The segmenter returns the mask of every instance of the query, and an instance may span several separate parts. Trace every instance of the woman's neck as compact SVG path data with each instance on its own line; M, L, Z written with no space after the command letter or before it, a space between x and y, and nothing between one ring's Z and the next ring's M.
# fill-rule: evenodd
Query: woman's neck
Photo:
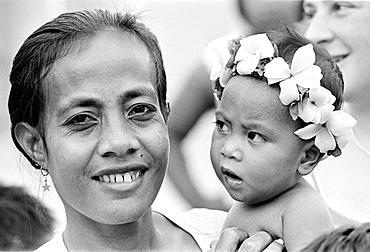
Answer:
M355 133L357 139L366 149L370 150L370 119L369 106L364 106L357 103L345 103L343 110L344 110L352 115L357 121L357 123L354 128L354 135Z
M70 251L132 251L136 250L141 251L153 251L160 250L160 239L153 222L153 217L150 209L146 214L139 219L131 223L118 225L108 225L95 222L85 216L80 216L77 220L74 218L72 219L67 217L67 225L63 235L64 242Z

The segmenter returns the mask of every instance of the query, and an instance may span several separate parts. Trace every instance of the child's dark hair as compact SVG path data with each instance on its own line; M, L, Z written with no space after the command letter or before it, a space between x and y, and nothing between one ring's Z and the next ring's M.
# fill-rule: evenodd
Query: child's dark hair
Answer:
M62 14L53 20L43 25L27 38L19 50L14 59L12 69L10 75L11 88L8 102L8 106L11 123L11 135L16 146L30 162L34 167L39 169L41 167L29 157L23 150L15 138L14 127L20 122L25 122L38 130L43 138L45 133L44 124L45 94L42 86L44 78L48 75L55 61L65 56L79 42L101 31L112 29L132 34L138 37L146 46L153 62L153 73L157 86L157 93L161 110L166 121L169 113L168 105L166 102L166 95L167 89L166 76L161 51L156 36L143 24L137 21L138 16L127 12L120 12L112 13L106 10L101 10L89 11L85 10Z
M331 93L335 96L336 100L334 103L335 110L339 110L341 108L343 101L344 83L341 71L340 70L330 55L325 49L303 37L296 32L292 28L285 27L278 31L272 31L267 34L272 43L278 47L279 56L283 58L287 62L290 64L292 63L292 59L297 49L303 46L308 44L312 44L315 53L316 59L314 64L320 66L323 77L321 80L321 86L322 86L331 91Z

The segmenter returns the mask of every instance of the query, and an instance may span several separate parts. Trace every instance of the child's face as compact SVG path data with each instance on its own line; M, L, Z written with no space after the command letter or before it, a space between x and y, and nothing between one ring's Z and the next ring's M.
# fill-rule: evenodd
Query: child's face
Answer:
M56 62L45 84L48 98L46 106L46 131L45 140L47 148L46 168L50 171L54 184L66 207L67 216L85 216L81 219L92 219L98 222L108 224L120 224L134 221L148 211L158 192L165 174L169 148L167 128L159 106L156 89L153 79L151 58L144 44L131 34L117 31L104 31L83 41L82 50L74 50Z
M304 155L303 147L304 142L293 133L297 128L289 113L289 109L281 103L278 97L279 89L270 87L266 82L249 77L236 76L230 79L225 89L216 114L216 126L213 133L211 149L211 160L218 177L229 193L235 200L253 204L263 202L295 185L300 176L297 170Z

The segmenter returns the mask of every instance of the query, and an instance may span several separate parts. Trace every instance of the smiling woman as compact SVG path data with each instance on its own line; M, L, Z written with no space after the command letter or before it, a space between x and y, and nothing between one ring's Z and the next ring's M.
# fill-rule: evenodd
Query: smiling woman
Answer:
M40 169L42 175L51 177L64 206L67 219L65 230L37 250L39 251L205 251L209 249L210 242L219 235L221 226L225 216L225 212L208 210L195 210L179 215L152 211L151 207L158 193L166 173L169 151L167 124L169 110L166 98L167 86L161 51L155 35L139 22L136 15L126 12L111 13L103 10L68 12L43 25L27 38L15 56L10 76L11 88L8 105L11 122L11 133L15 145L36 169ZM258 252L271 242L271 237L266 233L260 233L265 240L264 244L254 243ZM234 248L247 237L243 236L239 240L231 242Z
M330 1L304 0L304 18L302 22L306 37L316 42L326 49L333 56L342 72L345 84L344 89L344 110L351 113L358 121L354 129L354 136L343 154L337 158L329 158L318 165L317 169L312 173L313 183L323 196L330 208L338 226L345 224L356 224L362 222L370 221L370 188L368 184L370 177L370 115L369 111L370 103L370 77L369 72L370 46L369 42L370 38L370 1Z

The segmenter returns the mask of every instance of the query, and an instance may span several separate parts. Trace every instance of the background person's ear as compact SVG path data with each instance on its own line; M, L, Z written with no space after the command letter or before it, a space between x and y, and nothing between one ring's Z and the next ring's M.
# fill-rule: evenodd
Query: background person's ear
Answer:
M324 154L320 152L320 150L315 146L313 142L308 145L304 156L301 161L301 163L298 168L298 171L302 176L307 175L312 172L312 171L319 162L323 156Z
M14 135L18 143L22 149L22 152L31 163L34 167L36 163L41 166L41 164L45 163L46 154L46 150L45 150L43 141L39 132L34 128L27 123L22 122L17 124L14 128Z

